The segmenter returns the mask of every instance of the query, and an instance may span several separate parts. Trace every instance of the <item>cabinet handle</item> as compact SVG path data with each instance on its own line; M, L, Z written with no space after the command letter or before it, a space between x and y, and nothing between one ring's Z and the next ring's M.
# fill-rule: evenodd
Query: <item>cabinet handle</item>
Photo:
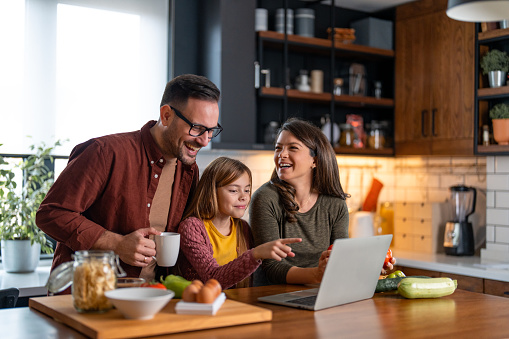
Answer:
M425 115L427 114L427 110L422 110L421 113L421 133L422 137L427 137L427 134L425 132Z
M437 134L435 132L435 114L438 110L435 108L433 109L432 110L432 136L437 136Z

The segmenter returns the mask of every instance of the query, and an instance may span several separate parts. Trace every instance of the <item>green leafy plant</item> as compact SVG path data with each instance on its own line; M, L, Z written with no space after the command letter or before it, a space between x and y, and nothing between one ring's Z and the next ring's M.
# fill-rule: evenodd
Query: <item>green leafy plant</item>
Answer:
M489 115L491 119L509 119L509 105L508 105L504 103L499 103L492 107L489 112Z
M0 239L5 240L31 240L31 244L38 243L41 245L41 249L46 253L53 253L52 244L46 237L44 232L38 228L35 222L35 217L37 210L52 184L54 180L53 172L51 172L45 163L46 160L53 162L53 157L50 156L50 152L57 146L61 145L59 140L52 146L48 147L43 143L39 146L31 145L30 149L36 153L25 158L18 164L11 165L0 155ZM23 172L23 184L19 186L16 180L15 172Z
M500 71L509 72L509 57L505 51L504 52L496 49L492 49L485 54L482 58L480 64L484 74L488 74L488 72L493 71Z

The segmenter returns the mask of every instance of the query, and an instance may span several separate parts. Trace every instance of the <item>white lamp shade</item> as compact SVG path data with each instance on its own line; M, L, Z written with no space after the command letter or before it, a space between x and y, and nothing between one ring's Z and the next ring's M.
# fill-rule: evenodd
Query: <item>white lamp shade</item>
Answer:
M499 21L509 19L509 0L449 0L448 3L447 16L458 21L477 22L484 22Z

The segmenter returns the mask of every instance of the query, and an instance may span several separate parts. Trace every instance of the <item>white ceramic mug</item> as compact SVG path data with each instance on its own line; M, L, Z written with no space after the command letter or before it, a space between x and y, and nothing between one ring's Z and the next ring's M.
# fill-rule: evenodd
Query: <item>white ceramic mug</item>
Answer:
M155 235L154 239L156 246L156 260L158 265L164 267L170 267L175 265L178 257L180 244L180 234L173 232L163 232L159 235Z

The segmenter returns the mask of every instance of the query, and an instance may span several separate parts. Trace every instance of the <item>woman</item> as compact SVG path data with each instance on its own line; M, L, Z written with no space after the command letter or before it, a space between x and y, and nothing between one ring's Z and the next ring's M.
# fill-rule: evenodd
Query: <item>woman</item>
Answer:
M261 282L257 276L256 285L290 283L296 284L317 283L321 281L328 258L328 247L338 238L348 238L349 215L345 200L349 195L344 192L340 183L338 166L335 153L329 141L319 128L303 120L293 118L286 121L278 132L274 156L275 167L270 181L261 186L253 195L250 210L250 219L255 245L282 238L302 238L303 242L290 245L295 256L278 261L267 259L263 261L262 270L268 281Z
M250 285L250 276L260 265L262 259L281 260L288 256L293 256L292 249L288 244L302 241L299 239L278 239L252 248L252 238L249 225L242 218L251 200L251 189L252 175L248 167L240 161L226 157L219 157L210 163L204 171L192 200L185 213L185 218L179 225L178 231L181 235L181 242L180 249L183 255L179 256L177 265L180 271L180 275L189 280L199 279L204 282L213 278L219 281L223 289L234 286L239 287L246 287Z

